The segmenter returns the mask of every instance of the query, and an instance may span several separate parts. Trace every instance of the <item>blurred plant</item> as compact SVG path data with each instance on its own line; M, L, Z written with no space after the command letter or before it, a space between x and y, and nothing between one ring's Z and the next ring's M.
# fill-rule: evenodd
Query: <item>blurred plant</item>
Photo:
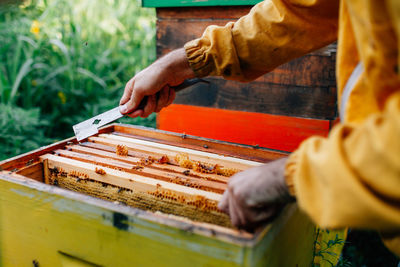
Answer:
M320 266L327 266L331 267L338 266L347 266L345 262L340 258L340 254L343 247L345 243L345 239L341 238L345 236L342 230L334 230L322 229L318 227L316 229L316 235L314 243L313 258L313 262L311 266L315 267Z
M138 71L150 64L155 58L155 10L140 8L140 1L124 0L69 0L35 0L23 2L19 5L0 5L0 103L36 111L41 121L46 121L45 136L58 139L73 135L72 125L104 111L117 105L126 82ZM151 115L150 119L136 119L135 123L155 127L155 117Z
M37 148L38 146L46 144L49 140L44 135L44 129L47 125L46 122L40 121L40 113L38 108L32 109L23 109L18 107L14 107L10 105L0 104L0 141L2 152L0 155L0 160Z

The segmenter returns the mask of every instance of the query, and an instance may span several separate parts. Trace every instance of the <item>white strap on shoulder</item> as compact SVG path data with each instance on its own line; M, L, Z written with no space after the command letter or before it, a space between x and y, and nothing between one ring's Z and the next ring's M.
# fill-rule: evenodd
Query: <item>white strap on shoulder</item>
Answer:
M345 86L341 97L341 101L339 113L341 122L343 122L344 121L345 111L346 106L350 95L354 88L356 83L363 72L364 70L363 66L360 61L355 68L352 73L347 82Z

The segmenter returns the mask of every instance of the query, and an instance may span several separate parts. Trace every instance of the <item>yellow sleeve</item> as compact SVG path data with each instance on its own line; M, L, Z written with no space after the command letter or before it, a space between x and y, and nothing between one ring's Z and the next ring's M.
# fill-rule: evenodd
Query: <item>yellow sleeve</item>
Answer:
M250 81L272 70L276 67L295 58L322 47L337 39L338 9L339 1L325 0L266 0L253 7L249 14L241 18L235 23L231 22L223 27L210 26L206 29L201 38L186 43L185 48L190 64L197 77L211 76L222 76L227 79L242 81Z
M303 142L297 151L290 156L286 166L286 179L301 208L319 225L323 227L334 228L350 227L375 229L387 232L398 231L400 224L400 90L388 97L382 113L370 115L363 124L357 125L344 124L338 125L332 130L328 138L314 137Z

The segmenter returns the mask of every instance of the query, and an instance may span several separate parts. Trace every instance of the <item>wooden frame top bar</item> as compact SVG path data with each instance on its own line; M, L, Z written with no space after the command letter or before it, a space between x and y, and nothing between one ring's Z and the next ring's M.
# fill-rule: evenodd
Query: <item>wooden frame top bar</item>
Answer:
M99 130L99 133L111 133L124 136L132 136L139 139L182 147L228 156L265 163L288 155L288 153L276 150L269 149L256 146L251 146L209 139L200 137L154 129L142 126L137 126L122 124L111 124ZM40 156L55 150L63 148L68 144L76 144L78 143L74 137L71 137L62 141L46 146L37 149L14 157L6 160L0 161L0 170L7 170L18 169L38 161Z

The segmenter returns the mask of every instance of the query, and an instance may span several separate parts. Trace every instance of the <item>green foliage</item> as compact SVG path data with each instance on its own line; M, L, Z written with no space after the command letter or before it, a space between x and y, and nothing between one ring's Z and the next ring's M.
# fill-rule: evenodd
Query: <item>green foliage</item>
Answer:
M36 148L39 145L43 145L49 141L44 135L44 129L47 125L47 122L40 120L39 108L29 109L24 109L9 105L0 104L0 141L2 152L0 155L0 160L14 156L12 155L23 153Z
M26 1L19 5L0 5L0 103L9 106L13 110L21 110L15 107L21 107L34 117L39 115L44 136L55 139L62 139L73 135L72 125L98 114L117 105L126 83L134 74L148 65L155 59L155 14L153 9L140 8L140 1L130 0L69 0L39 0L37 1ZM155 127L155 116L148 119L135 119L134 123ZM0 143L1 151L13 151L11 145L19 142ZM22 120L13 120L15 128L26 126ZM36 140L36 146L43 144L42 140ZM16 146L14 155L20 152ZM24 138L33 139L30 134Z
M337 267L360 266L398 266L400 259L397 257L386 248L382 241L380 234L374 231L362 230L356 230L352 229L349 233L347 239L344 249Z
M340 237L344 237L344 233L341 229L336 231L334 230L322 229L318 227L316 231L316 235L314 243L313 256L313 263L310 265L314 267L319 266L329 266L333 267L336 266L345 266L341 260L340 253L346 241Z
M138 117L133 119L128 117L124 117L117 121L120 123L130 124L139 125L155 128L156 120L156 115L157 114L153 113L148 116L150 117L144 118Z

